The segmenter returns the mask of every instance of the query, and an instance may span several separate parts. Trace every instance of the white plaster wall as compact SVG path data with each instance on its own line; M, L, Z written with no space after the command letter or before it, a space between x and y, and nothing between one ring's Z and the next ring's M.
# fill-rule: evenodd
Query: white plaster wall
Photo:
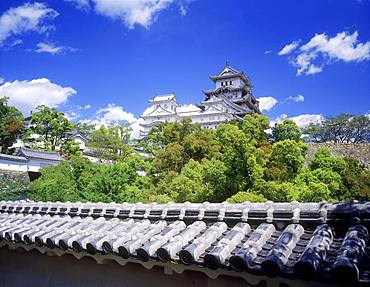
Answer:
M228 82L232 81L232 85L228 85L228 86L237 87L242 87L244 85L243 81L239 78L237 77L233 77L235 78L230 78L223 80L218 80L216 83L216 89L220 87L221 87L221 82L226 82L224 81Z
M28 166L27 162L22 162L12 161L0 159L0 170L4 170L19 171L28 171Z
M79 145L79 149L81 150L85 150L86 149L85 142L79 138L75 138L74 141L76 143Z

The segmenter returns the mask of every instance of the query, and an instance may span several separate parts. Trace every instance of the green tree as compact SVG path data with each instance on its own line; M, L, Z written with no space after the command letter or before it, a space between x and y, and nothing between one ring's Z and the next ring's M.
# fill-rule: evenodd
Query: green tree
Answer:
M253 114L249 114L244 117L244 120L241 126L241 128L250 142L255 145L260 146L266 141L267 141L268 137L267 133L265 132L269 127L270 122L267 116L255 113Z
M325 186L325 192L323 193L323 197L318 200L320 201L329 199L338 200L338 195L340 192L341 180L341 176L336 172L330 169L326 168L320 168L313 170L305 169L301 171L296 178L295 182L298 186L302 187L302 191L303 190L308 187L308 191L307 192L312 190L312 186L318 185L320 190L324 191L322 184L326 185Z
M301 142L297 142L293 140L283 140L273 144L272 149L271 155L265 171L265 175L267 179L271 180L288 181L293 179L297 174L303 166L304 162L304 157L307 151L307 146Z
M67 132L71 131L73 127L69 120L65 117L63 113L54 108L50 108L44 105L36 106L36 111L32 114L30 123L30 127L25 135L25 141L30 143L38 148L42 148L47 151L54 151L58 149L67 142L71 141L67 136Z
M92 124L78 122L73 124L73 129L75 130L83 137L87 140L90 140L91 138L92 133L95 131L95 126L96 125Z
M259 196L261 196L266 199L278 202L283 202L290 201L297 197L299 192L297 188L293 183L287 182L277 182L273 181L257 180L249 191L250 192Z
M222 160L226 166L226 170L225 174L228 180L227 187L228 188L224 200L230 197L239 191L244 190L251 186L254 180L261 177L262 173L262 167L257 164L255 153L256 150L254 146L249 143L246 136L243 131L239 129L236 125L226 123L220 125L216 131L216 139L219 145L222 156Z
M162 172L171 171L180 172L185 163L184 153L184 149L178 142L174 142L167 145L163 148L155 151L154 153L154 157L152 161L153 166L157 173Z
M340 193L337 198L342 201L351 201L355 199L364 200L370 200L370 170L365 168L358 160L350 158L345 158L343 159L346 163L346 168L344 172L342 172L342 184L340 188Z
M203 177L204 187L206 192L209 196L206 201L220 202L226 199L229 193L228 188L227 168L223 161L214 158L210 159L204 159L201 164L203 168Z
M351 132L351 138L349 139L348 140L354 143L362 143L369 142L370 140L370 119L368 115L358 115L360 116L355 116L350 120L349 124L349 128Z
M182 145L184 149L184 156L186 160L193 159L200 162L204 158L209 158L207 159L216 158L220 158L221 155L219 151L220 147L214 140L212 131L205 129L197 130L185 136L182 142Z
M2 97L0 100L0 152L4 153L8 153L10 147L17 141L17 136L23 133L23 127L24 121L22 113L14 107L8 105L8 98Z
M184 117L186 118L182 118L180 122L173 122L159 123L155 126L149 131L147 140L141 143L143 146L145 151L152 152L165 146L171 143L176 142L182 143L185 137L188 135L201 130L201 125L192 123L190 118Z
M362 143L369 142L370 138L370 118L366 115L360 115L356 116L351 114L345 113L341 113L340 115L333 117L328 117L322 120L321 123L311 124L304 129L304 134L308 135L308 141L319 142L348 143Z
M334 199L332 199L330 191L325 183L321 182L310 182L308 185L298 186L300 190L298 197L294 200L297 200L301 202L319 202L324 200L328 201L332 201Z
M289 119L283 119L285 120L281 123L276 123L273 129L272 130L272 135L274 139L276 142L280 141L289 140L293 140L297 142L301 141L301 134L302 136L301 130L293 120Z
M253 202L266 202L267 200L267 199L260 195L255 194L250 192L239 192L227 199L227 202L232 203L236 203Z
M127 126L121 126L119 125L107 127L103 125L98 129L91 134L91 138L87 145L94 152L103 160L116 160L125 158L134 152L132 148L128 145L130 134L131 129Z
M148 182L145 177L143 177L138 174L138 170L144 170L145 172L146 165L141 157L137 155L132 155L123 160L119 160L111 164L103 165L99 170L99 175L95 177L87 187L85 195L86 194L88 200L92 199L105 202L146 202L149 200L147 191L148 187Z
M346 169L346 164L345 160L333 156L328 148L321 148L319 149L318 149L309 163L309 167L312 171L313 170L320 168L328 169L336 172L340 174L344 174L343 173Z
M78 190L74 179L72 174L73 172L68 162L64 161L57 166L47 167L40 169L41 175L38 179L30 183L27 194L31 200L40 201L78 201L82 199Z
M206 200L213 195L207 193L204 187L203 180L203 166L198 162L192 159L191 159L182 169L179 175L172 180L171 186L171 190L173 193L172 197L176 199L176 202L183 202L187 201L194 202L202 202Z

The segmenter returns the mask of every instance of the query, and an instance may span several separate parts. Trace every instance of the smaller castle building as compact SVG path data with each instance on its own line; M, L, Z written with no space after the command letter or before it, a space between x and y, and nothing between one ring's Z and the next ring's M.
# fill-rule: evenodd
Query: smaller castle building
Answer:
M141 129L140 133L142 137L146 137L151 128L160 122L179 122L183 117L187 117L191 118L192 122L201 124L203 128L215 128L221 123L234 120L241 121L246 114L256 113L260 113L258 102L252 93L252 85L250 79L242 73L227 64L218 75L209 77L215 84L215 89L203 91L205 98L199 105L181 105L177 103L175 94L160 95L149 101L149 106L144 112L141 117L143 120L141 124Z

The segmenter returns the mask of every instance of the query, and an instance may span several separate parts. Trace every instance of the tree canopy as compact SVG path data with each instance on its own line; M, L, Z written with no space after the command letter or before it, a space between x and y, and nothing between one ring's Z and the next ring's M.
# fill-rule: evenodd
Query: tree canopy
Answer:
M8 106L8 98L2 96L0 99L0 152L4 153L8 153L10 148L16 141L18 136L22 134L24 130L24 119L22 114L19 110L12 106Z
M133 152L132 148L129 147L128 143L131 129L127 126L120 126L122 125L109 126L107 127L103 125L100 128L92 132L88 143L88 147L99 157L104 160L116 160L125 158Z
M160 123L152 129L142 146L151 156L144 158L138 155L129 145L129 128L125 126L103 126L91 132L90 140L88 146L103 160L104 164L92 163L85 158L77 156L54 167L46 167L41 170L41 177L29 185L28 195L32 200L65 200L116 202L187 202L220 202L224 201L235 202L293 201L344 201L369 199L370 191L370 171L358 161L353 159L334 157L327 148L319 149L307 164L304 160L308 148L301 138L301 131L293 121L286 120L272 128L272 135L268 134L269 120L264 116L255 114L246 116L243 123L231 122L220 124L216 130L203 129L186 118L177 123Z
M55 108L51 108L44 105L36 106L36 111L32 113L29 128L26 132L24 141L28 143L35 148L39 149L43 149L47 151L54 151L58 150L67 155L77 153L78 149L77 145L68 136L68 132L72 131L74 125L65 117L64 113L60 112Z
M360 115L356 116L347 113L343 113L338 116L334 117L328 117L324 119L321 123L312 123L304 129L304 134L307 135L309 141L320 143L321 142L344 143L364 143L370 141L370 119L368 115Z

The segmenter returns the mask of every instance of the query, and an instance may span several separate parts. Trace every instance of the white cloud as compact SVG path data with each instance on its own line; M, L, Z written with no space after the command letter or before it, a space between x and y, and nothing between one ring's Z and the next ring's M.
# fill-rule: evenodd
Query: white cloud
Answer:
M137 120L133 114L129 112L124 111L123 107L115 105L116 104L109 104L109 105L105 107L98 110L96 114L97 116L97 122L101 124L108 125L118 123L124 121L125 121L131 124L135 122Z
M127 27L131 29L133 28L135 24L138 24L148 28L153 21L156 15L162 10L168 7L173 0L123 0L119 1L109 0L92 0L95 4L95 11L100 14L106 16L116 19L122 20Z
M270 122L270 126L273 127L276 123L280 123L281 122L285 119L290 119L292 120L301 128L305 127L311 123L317 123L321 122L324 118L322 115L318 114L304 114L292 117L289 117L285 114L283 114L278 117Z
M285 114L282 114L276 118L271 120L270 123L270 127L274 127L276 123L280 123L281 122L285 119L289 117Z
M354 61L361 61L370 59L370 41L365 43L359 43L357 39L358 37L358 33L356 30L352 35L345 32L338 33L335 37L329 38L325 33L321 34L317 34L307 43L299 49L304 52L318 53L320 52L328 56L333 59L338 60L342 60L347 62Z
M323 120L323 116L318 114L303 114L293 117L289 118L296 122L297 125L302 128L310 124L311 123L318 123L322 121Z
M182 4L180 4L179 11L181 16L186 16L188 8L188 7Z
M98 14L122 21L129 29L133 29L135 25L140 25L147 28L153 23L160 12L170 6L174 2L178 2L178 11L181 16L185 16L188 12L189 3L194 0L120 0L64 0L64 1L73 3L73 5L80 9L87 10L92 9Z
M269 96L270 97L261 97L257 99L259 102L259 107L261 111L268 111L272 109L278 102L278 100L274 98Z
M299 41L293 41L293 42L284 46L278 53L278 55L283 56L281 55L286 55L290 53L298 47L299 43Z
M59 54L65 52L72 52L77 50L75 49L70 47L64 46L57 46L53 43L47 43L41 42L37 44L37 49L35 49L35 52L40 53L48 53L53 55L55 54Z
M0 78L0 85L4 83L5 82L5 78L1 77Z
M90 8L90 5L89 0L64 0L67 2L71 2L78 8L86 10Z
M291 96L287 99L290 100L291 100L295 102L304 102L304 96L300 94L296 96Z
M91 105L89 104L82 107L84 108L82 109L86 110L91 108Z
M123 107L113 103L107 105L107 106L96 111L94 118L90 119L82 120L80 122L92 124L98 128L102 125L108 126L117 124L128 123L132 130L130 135L132 139L140 139L140 131L141 127L140 124L143 120L141 118L137 119L132 113L125 111ZM83 108L87 107L90 108L90 105L87 105Z
M27 3L21 6L15 8L11 8L4 13L0 17L0 45L4 44L4 42L8 37L30 31L33 31L41 33L48 31L53 27L49 25L45 25L46 20L53 19L59 15L53 8L48 8L44 3L35 3Z
M13 47L19 45L23 43L23 40L19 39L17 39L15 40L8 45L11 47Z
M65 117L70 121L74 121L75 120L81 116L80 114L74 111L69 111L71 112L64 112Z
M297 67L297 75L311 75L322 72L325 65L327 65L337 61L352 62L360 62L370 59L370 41L361 44L358 40L358 32L356 31L351 34L346 32L342 32L331 38L324 33L315 35L305 44L300 47L296 52L294 57L290 62L293 66Z
M76 91L70 87L63 87L57 84L50 82L50 80L45 78L38 79L20 81L16 80L12 82L7 82L0 86L0 97L9 97L9 105L13 105L20 109L26 116L30 114L30 111L34 109L37 105L47 105L51 107L55 107L66 102L70 96L76 94Z
M306 70L306 75L311 75L322 72L323 70L323 68L321 67L319 67L313 64L310 64L307 71Z

